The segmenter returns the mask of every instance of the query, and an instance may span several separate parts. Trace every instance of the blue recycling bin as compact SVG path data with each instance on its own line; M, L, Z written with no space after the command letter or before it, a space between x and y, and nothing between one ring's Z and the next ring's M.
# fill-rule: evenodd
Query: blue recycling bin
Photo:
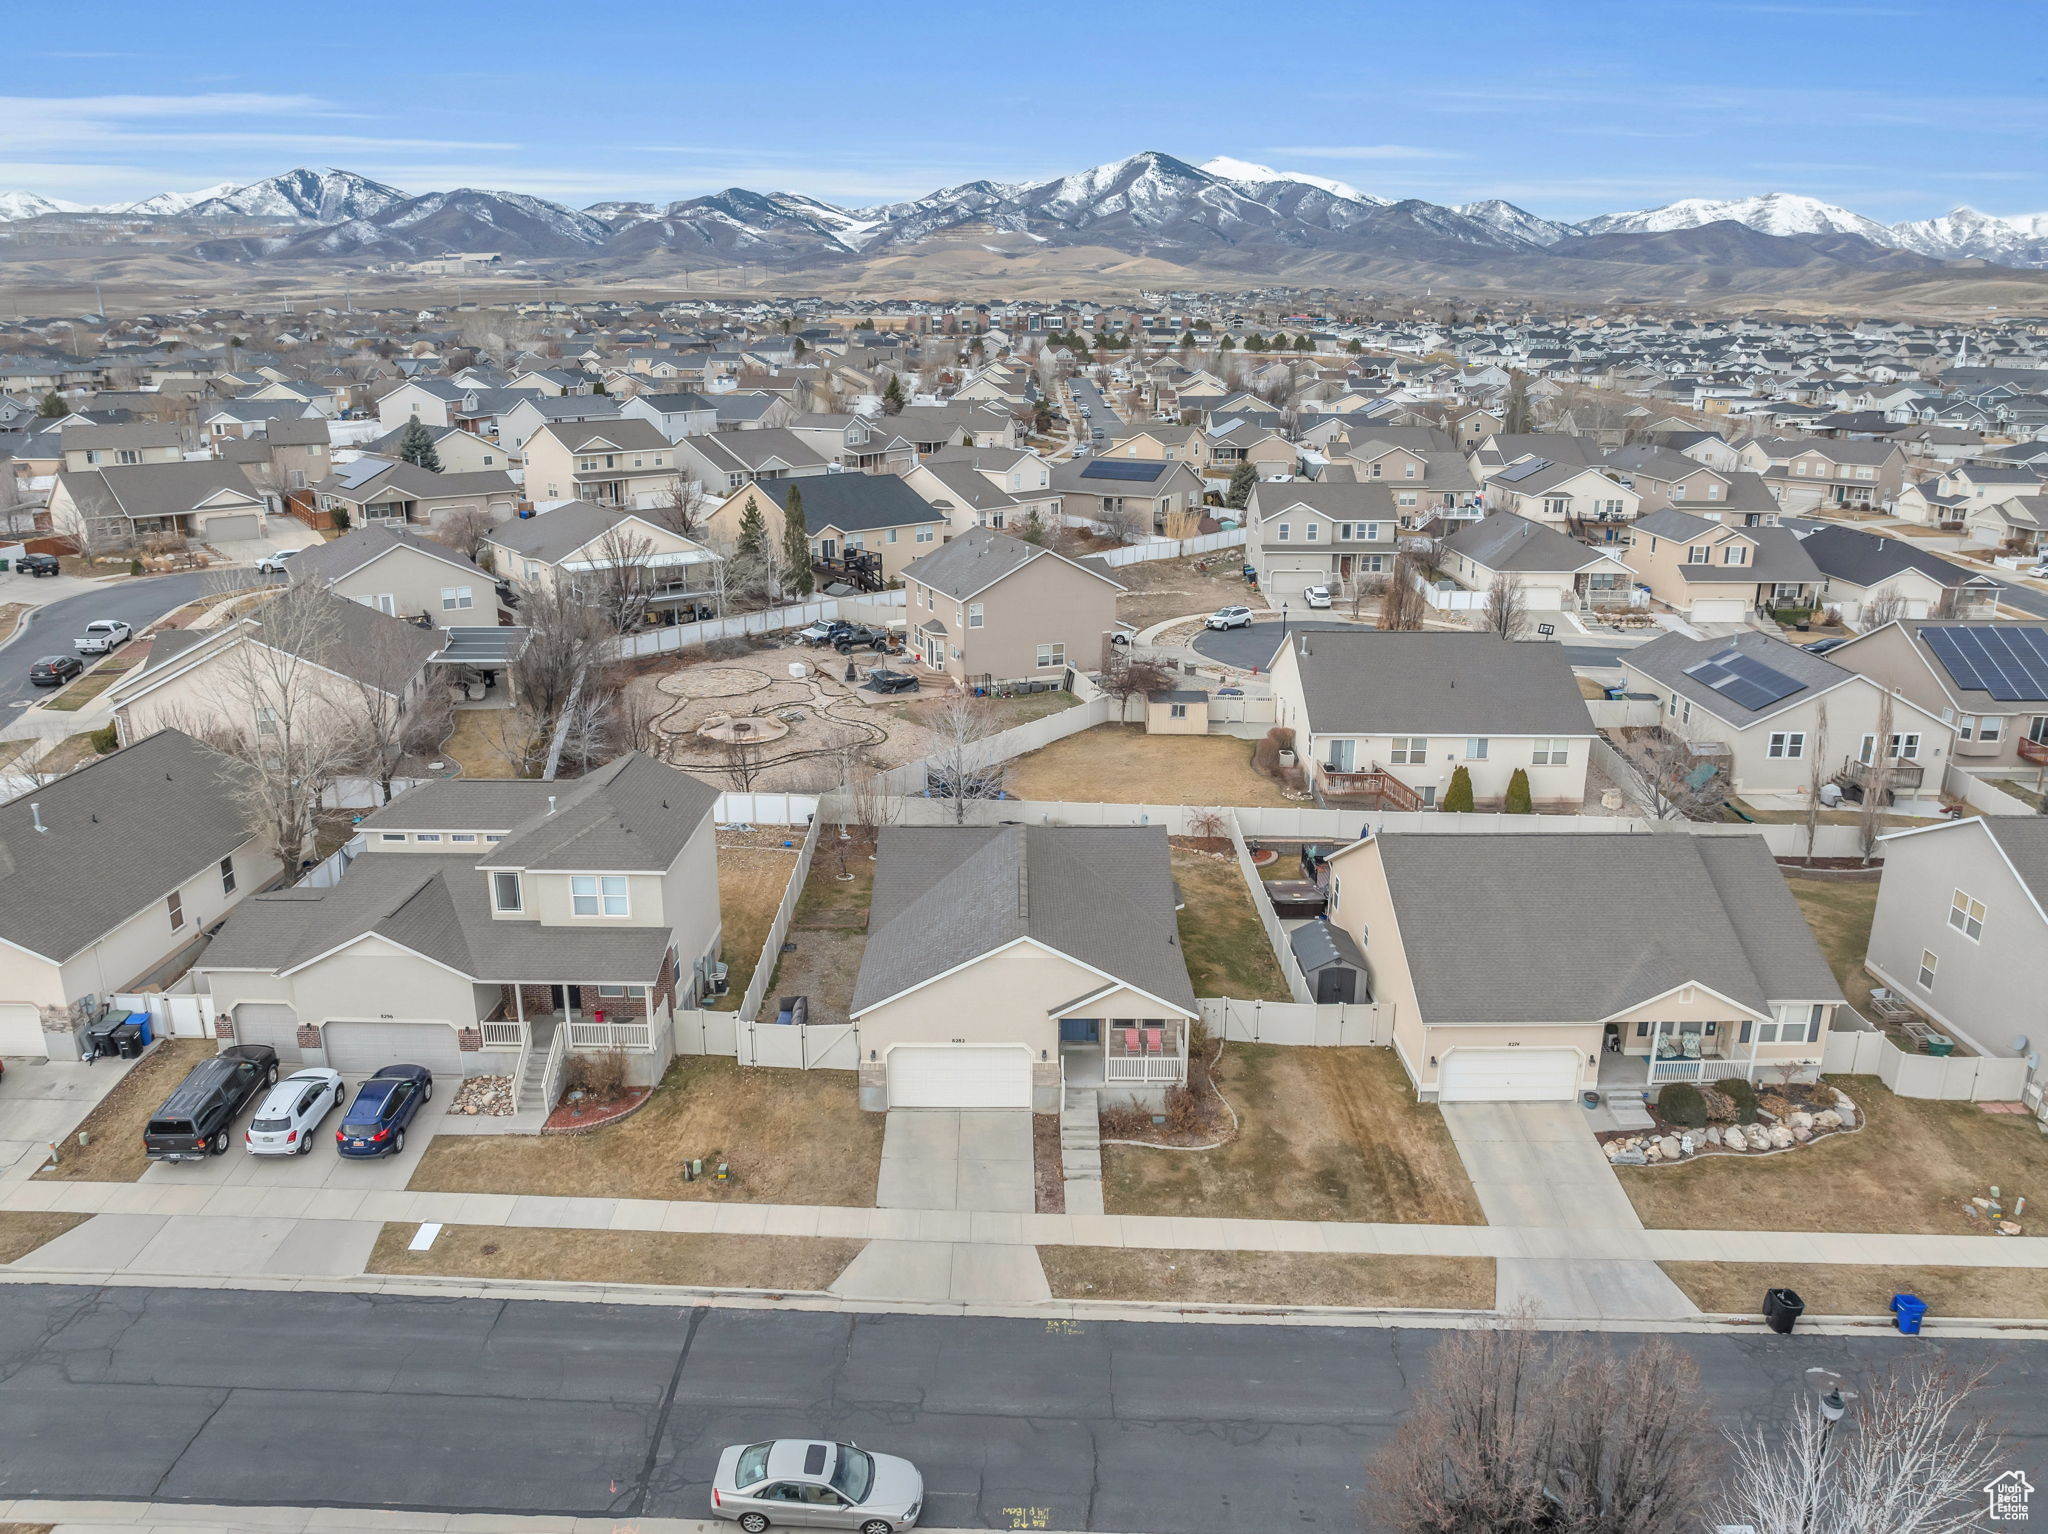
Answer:
M1902 1335L1920 1335L1922 1322L1927 1310L1927 1303L1916 1295L1902 1293L1893 1295L1890 1304L1897 1329Z
M139 1029L141 1045L146 1048L153 1040L153 1029L151 1015L145 1011L136 1011L127 1015L124 1022Z

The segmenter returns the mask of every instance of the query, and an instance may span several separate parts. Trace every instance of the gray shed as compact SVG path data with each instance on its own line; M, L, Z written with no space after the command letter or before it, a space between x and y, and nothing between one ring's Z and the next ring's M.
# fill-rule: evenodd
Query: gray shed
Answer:
M1351 935L1323 920L1312 920L1292 930L1288 940L1317 1003L1351 1003L1371 1000L1366 958Z

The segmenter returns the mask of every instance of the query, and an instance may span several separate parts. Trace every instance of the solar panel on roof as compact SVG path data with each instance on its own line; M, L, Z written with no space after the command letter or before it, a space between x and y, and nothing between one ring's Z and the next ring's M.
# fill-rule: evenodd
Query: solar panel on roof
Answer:
M1096 459L1082 470L1080 477L1129 481L1151 481L1167 466L1156 462L1121 462L1110 460Z
M1960 687L1986 691L1998 701L2048 701L2048 630L2031 624L1993 627L1927 627L1920 631L1929 648Z
M1685 669L1685 674L1711 688L1741 706L1754 711L1763 709L1805 688L1807 684L1731 647Z
M1495 476L1496 479L1507 482L1517 482L1552 466L1550 461L1539 458L1535 458L1526 462L1514 465Z

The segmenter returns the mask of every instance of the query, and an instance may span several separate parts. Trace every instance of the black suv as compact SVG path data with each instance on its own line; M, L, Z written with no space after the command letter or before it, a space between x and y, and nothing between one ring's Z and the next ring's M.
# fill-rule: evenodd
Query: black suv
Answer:
M60 573L60 563L56 556L45 553L30 553L19 558L13 567L19 572L35 577L54 576Z
M264 1045L235 1045L195 1066L150 1118L143 1137L147 1158L165 1161L197 1160L225 1152L230 1142L229 1130L234 1120L257 1092L278 1081L278 1061L275 1049Z

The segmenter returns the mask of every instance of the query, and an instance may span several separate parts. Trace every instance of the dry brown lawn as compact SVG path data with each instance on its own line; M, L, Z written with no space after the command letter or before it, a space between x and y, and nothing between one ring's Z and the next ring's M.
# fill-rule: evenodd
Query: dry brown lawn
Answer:
M1139 725L1106 724L1084 731L1012 761L1005 787L1020 799L1044 801L1283 807L1302 803L1284 798L1278 785L1251 768L1252 741L1226 736L1148 736Z
M447 738L433 755L455 762L465 777L491 779L522 777L517 764L505 752L505 730L510 721L509 711L501 709L464 709L455 711L453 726Z
M2025 1115L1983 1113L1975 1104L1898 1098L1875 1077L1830 1077L1867 1115L1867 1127L1855 1133L1831 1135L1793 1153L1756 1158L1716 1155L1669 1167L1616 1167L1618 1177L1647 1227L1712 1230L1734 1226L1760 1230L1932 1234L1989 1234L1985 1223L1964 1214L1969 1199L1996 1184L2009 1204L2016 1195L2048 1199L2048 1141Z
M90 1181L136 1181L149 1166L141 1143L149 1117L195 1064L217 1052L213 1041L202 1039L167 1039L154 1046L60 1144L61 1159L55 1170L38 1170L33 1176L47 1180ZM79 1129L88 1133L89 1143L82 1147L76 1143Z
M1217 1304L1492 1310L1496 1296L1494 1259L1318 1253L1285 1253L1050 1246L1037 1249L1055 1299Z
M1114 573L1126 590L1117 597L1117 618L1140 629L1176 617L1213 612L1219 607L1256 599L1256 594L1247 591L1240 574L1243 550L1224 549L1212 561L1209 572L1197 571L1194 558L1144 561L1118 568Z
M869 1206L875 1197L884 1115L861 1112L852 1072L740 1067L730 1058L699 1056L678 1059L643 1109L617 1124L575 1136L450 1136L437 1138L427 1149L408 1187L420 1191ZM731 1165L731 1180L685 1182L683 1164L692 1159Z
M385 1223L366 1268L371 1273L772 1290L777 1292L822 1291L830 1285L866 1243L850 1239L689 1234L660 1232L444 1225L432 1247L419 1253L408 1249L419 1225L408 1223Z
M91 1218L89 1214L54 1211L0 1211L0 1264L10 1264L28 1255L47 1243Z
M743 833L719 832L718 837L718 879L723 935L721 955L728 968L728 994L709 1003L714 1009L737 1009L756 968L760 954L795 867L796 849L745 843Z
M1804 1300L1806 1315L1890 1317L1889 1301L1895 1293L1912 1293L1927 1301L1934 1317L2001 1319L2048 1319L2048 1270L2017 1268L1931 1267L1922 1268L1828 1264L1797 1265L1668 1261L1659 1265L1701 1310L1713 1313L1757 1314L1767 1288L1792 1287Z
M1393 1051L1383 1048L1313 1048L1231 1043L1223 1051L1216 1078L1243 1123L1240 1135L1212 1152L1109 1146L1103 1148L1105 1200L1108 1213L1399 1223L1484 1224L1483 1214L1438 1108L1414 1101L1413 1091Z
M875 864L869 860L863 841L839 842L834 831L822 837L785 941L795 948L780 955L766 997L766 1007L785 994L809 997L809 1020L818 1025L847 1023L853 990L864 951ZM850 877L838 878L842 868Z
M1212 855L1178 845L1171 853L1173 875L1185 903L1177 918L1184 956L1195 995L1287 1002L1292 996L1233 855Z

